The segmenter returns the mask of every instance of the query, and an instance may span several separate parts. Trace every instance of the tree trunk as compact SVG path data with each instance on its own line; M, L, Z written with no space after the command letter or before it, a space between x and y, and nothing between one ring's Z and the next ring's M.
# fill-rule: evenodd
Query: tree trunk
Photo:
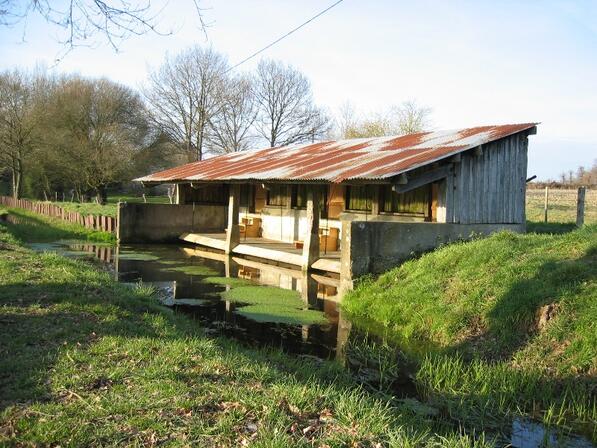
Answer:
M14 199L18 199L21 197L22 187L22 171L18 167L14 167L11 169L12 173L12 194Z
M97 201L99 204L104 205L107 203L107 191L104 185L96 189L96 193Z

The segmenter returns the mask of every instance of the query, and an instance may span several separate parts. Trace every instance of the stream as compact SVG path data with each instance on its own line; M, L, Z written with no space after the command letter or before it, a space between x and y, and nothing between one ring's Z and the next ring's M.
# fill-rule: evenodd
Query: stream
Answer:
M345 317L340 309L337 279L327 277L306 275L301 272L266 264L253 260L246 260L178 245L143 245L117 246L76 241L57 241L50 243L34 243L29 246L37 251L54 251L70 257L95 259L103 263L118 281L133 286L138 285L153 288L163 305L196 319L209 334L222 335L232 338L247 346L275 347L293 355L323 360L336 360L348 367L358 381L371 389L389 388L400 401L420 403L405 360L398 349L392 349L389 368L368 360L364 349L349 350L352 341L367 340L371 337L360 332ZM538 423L520 418L513 421L504 443L517 448L534 448L558 446L587 448L595 446L587 439L579 436L561 435ZM386 370L392 371L388 381ZM374 344L384 344L374 339Z

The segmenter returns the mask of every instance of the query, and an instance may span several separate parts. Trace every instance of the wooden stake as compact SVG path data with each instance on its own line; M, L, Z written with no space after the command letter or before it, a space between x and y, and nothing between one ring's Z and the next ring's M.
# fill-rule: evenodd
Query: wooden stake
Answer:
M547 185L545 188L544 211L544 222L547 223L548 221L548 215L549 195L549 188Z
M584 223L585 198L586 187L578 187L577 202L577 209L576 226L581 228Z

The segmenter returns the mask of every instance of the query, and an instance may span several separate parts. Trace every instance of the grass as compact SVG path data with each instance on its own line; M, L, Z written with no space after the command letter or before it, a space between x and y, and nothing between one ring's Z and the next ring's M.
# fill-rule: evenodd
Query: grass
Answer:
M481 421L490 418L502 420L520 412L551 423L572 427L596 439L597 402L595 398L597 366L596 320L597 316L597 226L586 226L582 229L563 234L516 234L505 232L475 241L450 245L411 261L374 279L366 279L344 299L343 308L349 315L374 331L408 348L415 347L410 355L420 363L416 379L418 388L425 396L447 408L465 422L473 416Z
M15 221L15 223L6 222L5 224L13 235L18 239L29 242L53 242L59 240L85 240L95 242L115 242L115 236L109 232L105 232L88 229L82 226L55 218L16 208L2 208L0 211L10 215L11 220Z
M109 204L103 205L95 203L62 202L53 202L53 204L63 208L68 211L73 212L77 212L85 216L92 215L101 215L113 217L116 217L116 212L117 212L115 204Z
M119 202L144 203L142 196L120 195L108 196L108 204L115 204ZM146 196L146 203L170 204L169 196Z
M157 305L150 288L123 286L91 264L62 257L54 253L34 253L22 245L28 235L16 224L0 225L0 416L0 445L7 446L152 446L160 444L172 446L246 446L265 447L308 446L353 446L490 447L492 441L482 434L474 436L448 424L423 418L409 407L363 389L337 364L290 357L277 350L255 350L244 348L228 339L207 337L194 320ZM48 221L45 225L51 228L59 223Z
M124 202L143 203L143 197L120 195L110 196L109 195L107 203L103 205L92 202L87 203L73 202L49 201L51 203L63 208L68 211L73 212L77 212L85 216L92 215L101 215L113 217L116 217L117 212L116 205L119 201ZM168 196L146 196L147 203L166 204L170 204Z

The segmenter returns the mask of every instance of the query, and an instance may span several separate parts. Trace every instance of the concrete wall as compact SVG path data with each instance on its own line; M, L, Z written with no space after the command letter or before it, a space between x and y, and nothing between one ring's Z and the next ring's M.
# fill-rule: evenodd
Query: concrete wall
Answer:
M227 206L201 205L143 204L131 203L119 203L118 210L118 218L117 237L120 243L142 243L175 242L182 233L189 232L223 232L227 225Z
M341 279L350 281L357 277L370 272L375 273L380 273L396 266L416 254L431 250L437 247L441 244L469 238L480 235L485 235L502 230L521 232L525 230L525 226L521 224L469 224L433 223L364 222L354 221L352 222L343 222L341 265Z

